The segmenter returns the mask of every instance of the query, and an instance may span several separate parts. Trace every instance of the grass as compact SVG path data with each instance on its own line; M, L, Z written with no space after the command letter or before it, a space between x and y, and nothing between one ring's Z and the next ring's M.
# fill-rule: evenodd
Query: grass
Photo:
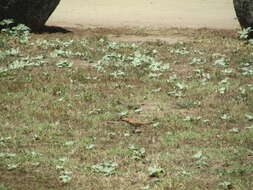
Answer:
M253 105L253 68L252 55L253 46L239 40L233 31L174 29L156 31L148 30L144 33L139 30L123 29L108 30L96 29L77 33L61 34L30 34L22 30L10 33L8 31L0 34L0 185L0 190L19 189L149 189L155 190L222 189L248 190L253 188ZM173 34L182 35L189 39L173 44L163 41L119 42L110 40L111 35L123 35L150 36L158 33L168 37Z

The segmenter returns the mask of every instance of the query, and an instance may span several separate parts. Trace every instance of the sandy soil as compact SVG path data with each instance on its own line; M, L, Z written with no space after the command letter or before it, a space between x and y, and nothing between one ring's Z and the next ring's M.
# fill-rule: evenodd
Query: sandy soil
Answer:
M47 25L52 25L64 27L84 28L99 27L113 28L118 27L144 27L161 28L180 27L184 28L188 27L193 28L201 28L205 27L209 28L226 29L234 29L239 27L233 7L232 0L61 0L60 4L48 21Z

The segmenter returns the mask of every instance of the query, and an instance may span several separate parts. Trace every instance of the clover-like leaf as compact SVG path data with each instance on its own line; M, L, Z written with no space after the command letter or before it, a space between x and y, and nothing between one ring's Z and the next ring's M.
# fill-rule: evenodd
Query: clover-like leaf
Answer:
M163 168L156 166L152 166L154 167L149 167L148 169L149 177L160 177L162 173L163 174L165 172Z
M253 121L253 116L248 114L245 114L245 118L249 121Z
M201 159L203 155L202 151L201 151L197 152L197 153L193 155L193 158L197 159Z

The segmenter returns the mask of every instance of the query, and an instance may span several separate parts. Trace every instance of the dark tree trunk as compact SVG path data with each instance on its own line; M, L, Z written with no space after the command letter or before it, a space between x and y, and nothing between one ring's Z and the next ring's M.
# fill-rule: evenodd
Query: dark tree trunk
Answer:
M233 0L234 6L236 13L237 16L240 24L242 28L244 28L251 27L253 30L253 0ZM253 32L251 32L249 36L250 37L252 38L253 36Z
M0 21L4 19L10 19L10 18L14 19L16 23L21 23L26 25L35 31L40 30L44 25L57 6L59 4L60 0L0 0Z

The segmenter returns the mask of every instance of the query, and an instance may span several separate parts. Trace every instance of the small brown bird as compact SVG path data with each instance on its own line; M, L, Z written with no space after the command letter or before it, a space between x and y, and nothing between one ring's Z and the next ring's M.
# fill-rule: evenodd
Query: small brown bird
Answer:
M121 118L121 121L123 121L137 128L148 125L152 124L152 122L144 122L140 121L130 118Z

